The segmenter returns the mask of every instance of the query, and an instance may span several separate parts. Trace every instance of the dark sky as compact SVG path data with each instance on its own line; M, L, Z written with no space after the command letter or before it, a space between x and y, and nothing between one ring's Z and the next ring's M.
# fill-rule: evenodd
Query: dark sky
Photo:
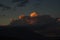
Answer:
M42 15L47 14L51 15L55 17L60 17L60 0L28 0L28 2L24 5L26 6L20 7L16 7L16 8L14 7L18 4L16 3L12 3L11 1L13 0L0 0L0 4L3 4L8 6L12 8L9 10L4 10L2 13L1 9L2 11L2 7L0 7L0 24L9 24L10 23L9 19L12 18L18 19L16 18L23 13L25 13L25 15L30 15L28 14L32 11L36 11ZM14 11L14 9L15 9L15 10ZM5 16L4 17L4 15L5 15Z

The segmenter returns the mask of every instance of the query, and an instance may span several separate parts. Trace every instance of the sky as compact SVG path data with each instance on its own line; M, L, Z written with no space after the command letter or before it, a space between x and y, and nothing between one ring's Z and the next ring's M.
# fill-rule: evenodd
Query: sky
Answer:
M27 14L28 16L30 12L35 11L39 13L41 15L47 15L47 14L52 16L55 17L60 17L60 0L27 0L29 1L25 4L24 5L26 6L16 7L17 3L20 3L21 1L13 3L12 0L0 0L0 4L3 4L12 8L8 10L4 10L2 13L1 9L2 11L2 7L0 7L0 25L3 24L9 24L10 22L10 20L8 19L13 18L17 19L17 17L23 13L27 16ZM4 15L6 16L3 16Z

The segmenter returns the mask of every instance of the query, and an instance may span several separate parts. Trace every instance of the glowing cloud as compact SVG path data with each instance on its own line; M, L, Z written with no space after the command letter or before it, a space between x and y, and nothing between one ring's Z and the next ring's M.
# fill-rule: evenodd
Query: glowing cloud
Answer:
M35 17L39 15L35 12L32 12L30 15L30 17Z
M22 19L23 19L25 15L23 14L17 18Z

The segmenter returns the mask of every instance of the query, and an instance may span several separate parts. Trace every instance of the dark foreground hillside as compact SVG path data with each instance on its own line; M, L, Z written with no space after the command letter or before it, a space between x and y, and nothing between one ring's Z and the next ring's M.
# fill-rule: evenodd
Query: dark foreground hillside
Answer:
M41 25L43 26L38 25L30 26L4 26L2 27L1 25L0 30L0 39L4 40L3 39L5 40L6 39L10 40L9 39L13 40L11 39L16 40L16 39L19 40L17 39L21 40L19 39L24 40L58 40L60 36L60 24L54 24L56 25L52 24L54 25L49 25L45 24L47 25Z
M3 39L21 39L26 40L26 39L30 40L35 39L33 40L37 39L36 40L40 39L44 39L45 37L42 35L34 33L32 29L29 29L25 27L0 27L0 38Z

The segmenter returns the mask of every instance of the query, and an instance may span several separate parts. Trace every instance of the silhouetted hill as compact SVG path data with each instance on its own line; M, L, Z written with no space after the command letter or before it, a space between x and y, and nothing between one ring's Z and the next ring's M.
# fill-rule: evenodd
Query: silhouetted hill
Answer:
M34 25L30 26L32 25L20 26L16 27L18 26L6 26L0 27L0 35L1 39L2 37L6 39L5 37L9 38L10 40L10 38L13 39L11 38L16 39L14 38L19 39L23 40L22 39L24 40L28 39L29 40L33 40L31 39L36 40L40 40L44 39L42 40L49 39L58 39L56 38L60 37L60 31L59 33L60 29L60 24L56 23L55 25L49 25L51 24L47 25L49 24L44 25L40 26L42 25Z
M60 24L59 23L55 23L55 26L54 24L50 25L52 24L39 25L31 25L19 26L6 26L0 27L0 37L5 37L13 39L12 38L16 39L14 38L20 39L24 39L25 40L26 39L31 40L33 40L31 39L36 40L40 39L39 40L41 39L45 40L46 39L58 39L56 38L60 37ZM28 39L28 38L29 38L30 39Z
M24 40L27 39L29 40L32 39L30 40L35 39L41 39L45 38L43 35L37 34L33 32L32 28L22 27L24 26L20 27L0 27L0 37L4 37L11 38L24 39Z

